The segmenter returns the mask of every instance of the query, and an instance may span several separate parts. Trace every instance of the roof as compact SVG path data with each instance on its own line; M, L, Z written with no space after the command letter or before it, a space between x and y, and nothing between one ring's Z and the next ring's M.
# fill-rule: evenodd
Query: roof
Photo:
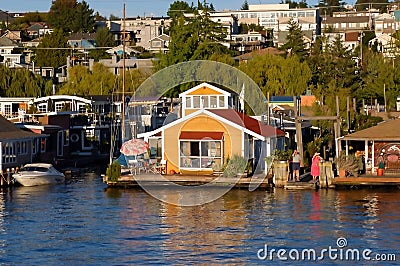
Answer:
M96 33L73 33L68 37L68 41L78 40L79 41L83 39L90 40L95 40Z
M41 136L42 135L38 134L31 132L25 131L19 128L2 116L0 114L0 141L7 140L20 139L33 138Z
M378 125L362 130L356 132L351 134L349 134L343 137L344 140L364 140L387 141L400 141L400 136L399 132L400 124L400 119L395 119L379 123Z
M285 136L285 132L274 127L266 125L260 121L237 111L232 109L201 109L188 115L184 117L174 121L155 130L154 131L142 133L137 136L140 138L145 137L149 137L154 136L165 129L176 125L177 124L188 120L199 115L204 114L208 115L224 123L226 123L236 128L241 129L246 133L254 136L258 138L263 139L271 137L281 137Z
M192 93L203 88L208 88L213 90L223 95L227 95L229 96L232 94L228 92L210 84L205 82L202 83L185 91L179 94L179 97L182 98L182 97Z
M359 41L359 33L357 32L349 32L345 33L345 41Z
M155 37L149 40L150 41L157 39L159 39L165 41L170 41L170 36L165 34L161 34L161 35Z
M228 120L257 134L266 137L281 136L285 136L285 132L274 127L266 125L256 119L239 112L233 109L209 109L208 111Z
M8 38L4 35L0 37L0 46L7 47L5 46L10 47L20 47L20 45L16 42Z
M333 17L327 16L329 17L322 17L326 19L322 21L322 24L327 24L344 23L368 23L370 19L369 16L360 16L342 17Z
M123 47L122 43L121 45L111 48L105 51L110 54L123 54L125 48L125 53L128 54L134 53L136 54L140 54L141 52L128 46Z

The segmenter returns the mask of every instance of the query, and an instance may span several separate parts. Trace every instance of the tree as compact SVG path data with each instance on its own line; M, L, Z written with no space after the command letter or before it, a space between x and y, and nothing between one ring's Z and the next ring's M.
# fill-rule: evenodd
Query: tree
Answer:
M245 0L241 7L241 10L249 10L249 6L247 0Z
M281 49L286 51L289 55L297 55L300 59L302 61L308 53L308 51L306 48L306 44L303 39L304 35L302 31L298 21L295 21L292 17L289 22L288 34L286 38L286 44L282 45Z
M300 62L297 57L282 58L281 56L276 56L268 54L261 56L256 56L246 64L240 64L239 69L246 73L249 77L253 79L261 89L266 96L268 92L274 95L302 95L307 89L312 75L311 71L305 62Z
M289 8L291 9L300 8L308 8L308 6L305 0L301 0L298 2L293 1L289 0L285 0L285 4L289 4ZM280 2L283 3L283 1Z
M350 50L343 45L339 35L337 35L332 43L328 43L328 38L324 37L317 40L313 48L307 61L313 71L312 88L313 93L322 103L326 103L325 98L332 103L329 107L336 111L335 100L336 95L351 96L360 85L359 77L357 74L357 63L352 59L353 55Z
M78 4L76 0L54 0L50 9L48 16L48 20L51 25L56 29L61 29L65 32L93 32L95 24L93 10L89 8L88 4L84 1Z
M324 14L324 16L327 15L331 16L333 12L343 11L347 9L344 7L345 3L346 2L340 2L340 0L321 0L317 6L318 7L324 10L320 12Z
M0 75L0 97L38 97L43 95L45 90L45 81L41 76L33 74L32 72L28 70L23 68L19 69L11 69L4 66L0 66L0 72L3 75Z
M388 0L357 0L355 5L357 10L357 11L375 9L379 9L381 13L387 12L387 10Z
M170 6L167 12L167 14L172 20L176 19L181 16L186 12L192 12L195 10L191 7L190 7L188 3L184 1L174 1Z
M45 35L36 50L36 54L35 61L38 66L49 66L57 68L61 66L66 64L67 57L69 54L69 47L67 43L67 40L63 34L62 30L55 30L53 33Z
M185 17L181 16L176 18L170 30L171 34L171 41L169 45L169 54L161 55L160 59L156 63L156 70L181 62L196 59L208 59L213 53L222 54L229 53L227 49L220 44L225 40L226 35L225 30L222 25L211 20L209 12L205 9L201 10L196 10L191 17Z
M110 47L114 46L115 43L113 37L111 33L107 27L101 27L97 29L95 37L95 44L97 48L98 49L93 49L89 51L89 56L93 58L97 61L104 58L109 58L109 55L105 52L106 48L104 47ZM104 48L99 48L102 47Z

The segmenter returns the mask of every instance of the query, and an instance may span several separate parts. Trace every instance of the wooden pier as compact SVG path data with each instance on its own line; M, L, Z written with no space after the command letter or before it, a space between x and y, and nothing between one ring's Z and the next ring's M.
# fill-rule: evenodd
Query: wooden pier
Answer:
M351 177L337 177L333 179L333 185L336 187L374 187L395 186L400 187L400 177L391 175L385 176L379 176L365 175L367 176Z
M284 184L284 188L288 190L315 190L319 189L320 185L318 181L316 182L287 182L285 186Z
M267 190L273 186L271 178L267 178L264 176L242 177L238 178L224 177L218 177L210 175L203 175L199 176L195 175L168 175L148 174L144 174L136 175L128 174L120 177L117 182L112 182L108 181L106 176L103 176L103 182L107 184L110 187L118 187L123 188L138 187L142 184L157 186L164 186L169 184L172 182L179 185L188 186L195 186L207 184L211 183L216 186L232 186L232 185L236 188L250 188L252 183L258 183L257 189L262 189Z

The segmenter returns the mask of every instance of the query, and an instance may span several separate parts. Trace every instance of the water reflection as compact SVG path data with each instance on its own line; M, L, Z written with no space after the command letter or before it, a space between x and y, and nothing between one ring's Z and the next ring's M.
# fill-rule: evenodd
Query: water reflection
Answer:
M388 252L397 248L400 241L400 209L400 192L370 190L340 191L331 190L307 191L290 191L276 188L273 192L259 191L233 190L212 203L193 207L181 207L160 202L141 189L106 189L99 179L84 179L59 186L28 188L19 187L0 194L0 261L8 265L24 264L28 260L33 265L65 264L70 265L96 265L173 264L258 264L257 251L266 244L272 248L325 248L336 245L337 237L346 237L350 248L369 248L375 251ZM165 197L173 202L178 202L180 195L165 188L159 188Z

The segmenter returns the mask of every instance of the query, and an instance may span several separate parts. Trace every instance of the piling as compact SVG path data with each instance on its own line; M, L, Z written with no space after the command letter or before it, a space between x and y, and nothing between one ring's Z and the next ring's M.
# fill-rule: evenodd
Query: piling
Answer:
M287 161L275 161L274 164L274 183L275 187L284 187L287 183L289 172L289 165Z
M333 171L332 162L328 161L326 161L320 163L320 175L319 180L321 189L322 188L332 188L334 187L333 183L334 175Z

